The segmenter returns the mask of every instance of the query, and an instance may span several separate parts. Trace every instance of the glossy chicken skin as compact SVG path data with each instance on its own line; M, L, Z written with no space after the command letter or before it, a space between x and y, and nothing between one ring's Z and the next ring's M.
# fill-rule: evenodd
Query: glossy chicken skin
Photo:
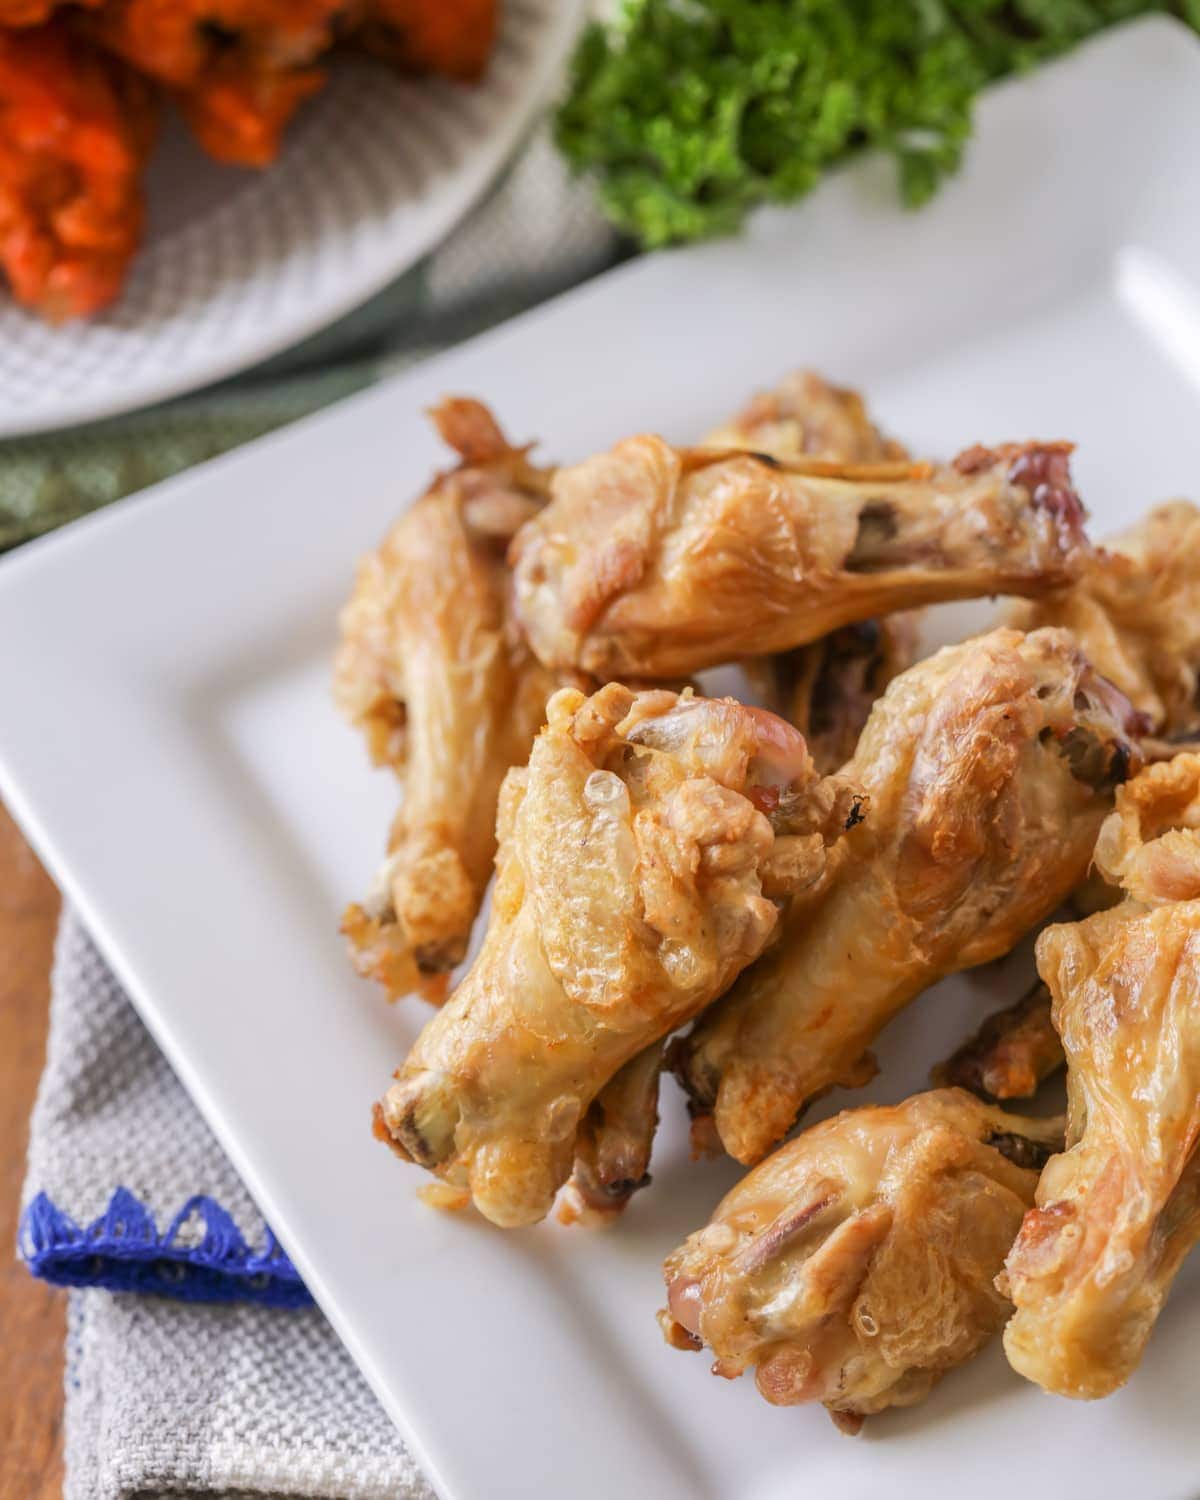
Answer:
M1010 1309L993 1282L1035 1191L1038 1167L1063 1139L1061 1121L1022 1119L954 1088L916 1095L897 1106L850 1109L804 1132L754 1169L721 1202L707 1226L690 1236L664 1263L669 1308L659 1315L666 1337L675 1347L713 1350L715 1373L732 1379L752 1367L760 1394L776 1405L822 1401L842 1431L857 1432L865 1415L921 1401L945 1372L974 1355L1002 1327Z
M1081 578L1071 590L1050 600L1014 606L1014 622L1024 628L1051 625L1071 628L1097 669L1115 683L1145 716L1151 733L1165 737L1196 731L1200 724L1200 508L1188 501L1177 500L1153 508L1135 527L1099 547L1086 561Z
M806 1104L832 1086L867 1082L875 1067L867 1048L888 1020L937 979L1003 955L1024 932L1049 915L1084 875L1114 788L1137 764L1138 751L1129 734L1136 718L1123 696L1094 672L1067 631L1044 630L1029 634L1000 629L935 654L895 679L873 711L846 774L867 792L871 818L837 847L822 887L792 903L778 942L676 1048L676 1070L692 1097L699 1143L709 1140L708 1116L727 1152L750 1165L784 1136Z
M140 178L155 136L157 109L147 87L119 63L93 51L58 23L0 36L0 267L18 301L54 323L95 313L115 299L141 237L144 213Z
M1008 1257L1004 1282L1017 1309L1005 1332L1005 1350L1014 1368L1049 1391L1084 1399L1106 1396L1125 1382L1137 1367L1177 1271L1200 1233L1200 1164L1196 1156L1200 1107L1200 756L1188 755L1150 767L1118 794L1116 810L1103 827L1095 852L1099 869L1128 893L1122 904L1077 923L1049 927L1037 945L1038 969L1053 994L1053 1016L1068 1060L1067 1150L1047 1163L1031 1210Z
M1063 1066L1065 1061L1061 1042L1052 1022L1050 993L1044 983L1038 980L1017 1002L990 1015L976 1033L933 1071L933 1081L939 1085L956 1085L995 1099L1032 1098L1041 1083Z
M761 951L776 927L779 900L820 878L830 842L859 814L858 799L846 782L818 778L799 734L764 711L665 691L637 693L613 683L589 698L571 689L555 694L526 768L510 771L502 793L496 885L484 947L446 1006L427 1024L377 1113L377 1132L454 1187L466 1188L483 1214L502 1227L530 1223L544 1217L572 1167L581 1123L597 1095L632 1058L703 1009Z
M432 414L441 435L461 456L458 467L439 477L361 566L353 595L341 618L342 641L335 668L335 694L342 712L364 732L374 761L393 767L403 780L404 802L391 830L388 856L369 901L349 909L343 922L359 967L399 995L460 962L493 866L497 799L506 770L524 762L558 679L543 670L509 629L504 548L518 525L541 505L545 475L527 459L527 450L510 446L485 406L462 398L445 401Z
M998 593L1041 595L1071 583L1086 553L1080 504L1071 485L1067 444L971 449L946 468L907 464L833 465L816 459L785 464L758 454L674 449L657 437L641 436L555 475L552 503L516 536L512 547L517 614L537 655L549 666L575 666L600 677L687 674L726 661L794 648L853 622L926 603Z

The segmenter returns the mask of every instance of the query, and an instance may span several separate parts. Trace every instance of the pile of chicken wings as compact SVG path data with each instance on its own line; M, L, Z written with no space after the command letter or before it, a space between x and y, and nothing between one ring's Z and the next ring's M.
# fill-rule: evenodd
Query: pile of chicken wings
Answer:
M244 167L264 167L276 158L284 131L300 105L324 86L328 53L346 47L373 53L406 72L433 73L471 83L482 77L495 40L498 0L0 0L0 269L16 300L53 322L94 314L118 296L140 241L144 216L141 184L163 102L177 106L200 145L215 159Z
M695 1155L725 1152L752 1169L665 1263L664 1335L674 1348L710 1351L720 1376L750 1370L768 1402L822 1402L845 1432L885 1407L911 1405L1001 1330L1012 1368L1049 1391L1086 1399L1113 1392L1135 1369L1178 1269L1200 1226L1200 702L1200 508L1173 500L1101 547L1088 541L1066 442L1013 442L920 461L879 431L857 395L799 371L692 448L644 433L566 467L540 466L476 400L449 398L431 416L456 457L364 562L342 617L335 696L404 791L375 883L342 920L355 966L396 997L418 990L438 1005L375 1111L375 1134L435 1177L434 1202L474 1207L496 1225L612 1220L648 1178L662 1072L672 1072L687 1098ZM853 1108L793 1135L810 1103L876 1073L871 1047L887 1023L944 976L996 960L1037 929L1038 984L933 1069L934 1088L890 1107ZM919 659L919 611L944 600L1007 597L993 628ZM1065 1067L1066 1116L1028 1118L1007 1108ZM694 677L732 662L742 668L750 702L703 695ZM491 905L479 950L450 993L490 882Z

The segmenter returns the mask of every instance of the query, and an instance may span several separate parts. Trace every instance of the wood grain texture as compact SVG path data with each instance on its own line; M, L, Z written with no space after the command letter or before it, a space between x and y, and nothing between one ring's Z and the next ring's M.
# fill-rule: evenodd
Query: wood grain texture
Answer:
M14 1256L19 1192L23 1173L28 1120L44 1056L48 1007L50 957L59 904L57 891L0 804L0 1248L0 1500L51 1500L62 1493L61 1430L65 1293L33 1280Z

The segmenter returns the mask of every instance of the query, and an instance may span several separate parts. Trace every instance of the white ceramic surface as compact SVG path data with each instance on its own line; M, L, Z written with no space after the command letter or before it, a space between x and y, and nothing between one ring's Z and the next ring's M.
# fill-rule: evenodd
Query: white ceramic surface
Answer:
M873 1419L857 1441L839 1436L820 1409L776 1409L661 1342L659 1258L703 1218L735 1171L687 1162L682 1100L667 1082L653 1184L615 1231L595 1235L550 1224L510 1235L425 1208L414 1195L421 1178L369 1138L368 1111L425 1014L417 1001L392 1009L350 973L335 928L341 903L364 888L393 806L392 789L330 707L328 684L334 615L365 550L442 460L419 411L445 391L487 396L519 439L541 433L551 454L572 458L648 424L685 440L799 361L865 386L887 425L921 451L948 452L978 440L1070 436L1098 536L1162 497L1200 489L1200 161L1200 49L1181 28L1155 20L1120 31L985 100L965 173L920 215L899 212L887 165L869 162L831 182L799 212L762 215L745 239L634 263L415 372L22 550L0 566L0 788L110 957L336 1327L448 1500L541 1496L723 1500L964 1494L975 1500L1058 1500L1068 1487L1098 1499L1195 1500L1200 1481L1195 1425L1200 1276L1186 1268L1138 1375L1119 1396L1089 1407L1043 1396L1008 1371L998 1347L951 1376L922 1407ZM879 1080L856 1099L897 1099L925 1082L927 1066L1027 974L1028 956L937 988L888 1030Z
M336 58L328 87L301 110L288 133L280 159L265 173L220 166L205 156L173 121L148 172L148 234L119 302L96 318L55 328L14 305L0 286L0 437L71 425L160 401L232 374L300 341L367 299L437 244L495 177L546 97L579 27L583 0L504 0L498 41L484 81L473 89L436 79L406 79L369 60Z

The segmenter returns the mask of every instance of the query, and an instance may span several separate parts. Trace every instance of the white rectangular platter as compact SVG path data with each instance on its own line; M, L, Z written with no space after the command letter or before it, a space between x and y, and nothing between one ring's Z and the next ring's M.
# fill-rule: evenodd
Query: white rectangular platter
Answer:
M440 1216L415 1198L419 1178L370 1138L369 1110L424 1016L417 1000L392 1009L351 973L335 928L342 903L361 892L380 851L394 792L332 710L328 685L335 616L360 556L443 461L420 412L444 392L479 394L518 439L540 435L547 455L570 460L648 426L687 441L798 363L864 387L887 426L918 451L948 454L977 440L1072 437L1080 443L1075 471L1099 537L1163 497L1200 490L1200 51L1185 29L1157 19L1112 33L1066 61L987 96L964 173L919 215L898 209L890 165L870 160L839 176L796 212L762 214L744 239L639 261L406 376L21 551L0 565L0 788L106 953L339 1332L446 1500L548 1495L728 1500L835 1494L842 1500L923 1493L1057 1500L1067 1482L1098 1499L1194 1500L1200 1481L1194 1411L1199 1397L1200 1277L1185 1272L1135 1381L1095 1407L1046 1398L1008 1372L998 1348L951 1376L922 1408L873 1419L857 1441L839 1436L820 1409L775 1409L663 1344L655 1324L662 1254L705 1218L734 1171L687 1161L682 1101L668 1081L654 1180L616 1230L597 1234L550 1225L506 1235L469 1218ZM857 1099L897 1099L925 1083L929 1063L973 1028L994 993L1013 989L1024 960L938 987L888 1031L878 1081Z

